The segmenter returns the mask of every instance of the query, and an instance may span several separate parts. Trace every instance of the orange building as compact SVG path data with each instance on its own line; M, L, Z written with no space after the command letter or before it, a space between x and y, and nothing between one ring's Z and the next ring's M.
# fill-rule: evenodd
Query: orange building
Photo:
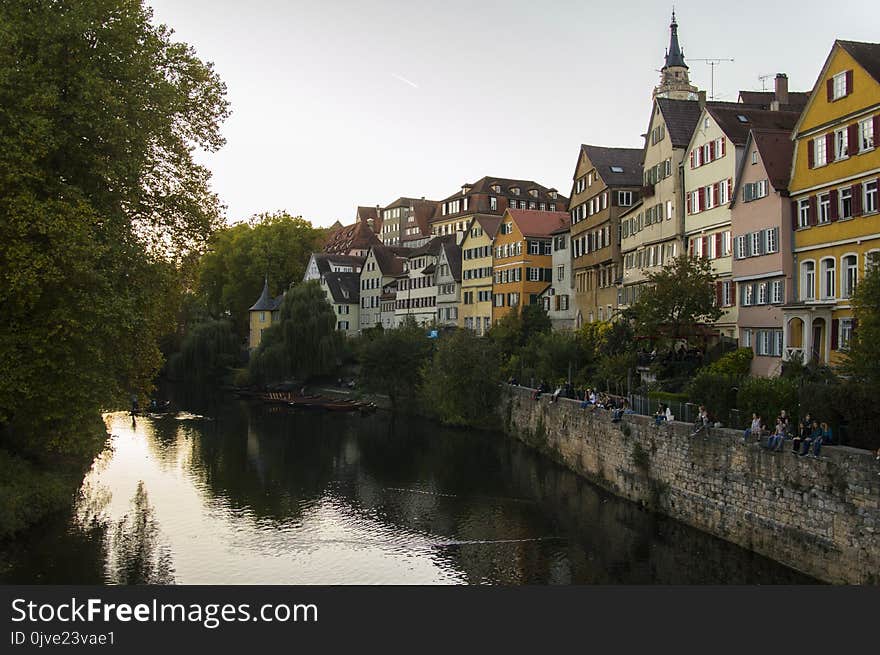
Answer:
M552 283L552 233L556 230L570 226L570 219L567 212L557 212L507 209L503 216L494 241L493 264L493 298L492 319L496 322L511 312L519 312L524 304L538 304L540 295Z

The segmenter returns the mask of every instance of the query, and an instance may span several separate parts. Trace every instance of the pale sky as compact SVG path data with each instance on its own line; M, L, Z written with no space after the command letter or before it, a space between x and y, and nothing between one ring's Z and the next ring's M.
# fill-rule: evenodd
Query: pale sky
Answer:
M357 205L386 205L401 195L439 200L485 175L530 179L568 194L580 143L639 148L668 42L671 3L625 0L611 2L459 0L386 0L377 2L346 0L145 0L154 8L156 20L176 29L176 38L194 46L200 58L212 62L226 84L233 114L222 128L228 144L220 151L200 158L213 172L213 185L227 209L227 221L235 222L264 211L285 210L325 227L338 219L351 224ZM715 4L678 0L675 4L681 42L694 84L709 91L710 66L696 58L735 59L715 66L715 99L736 101L738 89L762 89L762 75L771 91L775 72L788 73L790 91L811 90L835 38L880 42L875 1L755 0Z

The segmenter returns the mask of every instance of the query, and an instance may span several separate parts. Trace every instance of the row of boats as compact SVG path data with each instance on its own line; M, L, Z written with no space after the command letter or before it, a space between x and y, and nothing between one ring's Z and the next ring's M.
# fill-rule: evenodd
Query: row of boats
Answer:
M340 399L317 395L312 395L287 391L267 391L263 392L238 390L239 395L250 397L267 404L300 409L312 409L339 412L353 412L368 413L376 410L376 405L372 402L353 399Z

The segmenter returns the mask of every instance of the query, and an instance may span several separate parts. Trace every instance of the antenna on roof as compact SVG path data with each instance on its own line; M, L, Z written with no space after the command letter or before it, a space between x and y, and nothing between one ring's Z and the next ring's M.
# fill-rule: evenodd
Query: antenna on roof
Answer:
M762 92L767 90L766 89L766 80L775 78L775 74L768 74L764 75L759 75L758 78L761 82L761 87Z
M714 85L714 70L715 66L723 62L734 62L734 58L690 58L691 61L704 61L711 67L711 72L710 100L715 100Z

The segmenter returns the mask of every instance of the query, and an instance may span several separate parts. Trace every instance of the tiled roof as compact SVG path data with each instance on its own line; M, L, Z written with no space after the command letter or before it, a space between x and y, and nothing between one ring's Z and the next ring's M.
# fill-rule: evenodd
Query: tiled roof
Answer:
M791 132L787 130L756 129L752 131L754 141L759 152L770 182L776 191L787 191L790 178L791 166L794 144L791 138Z
M513 209L508 209L507 212L516 223L523 235L527 237L548 237L555 231L570 224L570 215L566 212L555 212Z
M373 246L372 250L380 271L385 275L395 275L402 272L404 263L408 249L403 247L387 246Z
M525 199L533 199L540 202L550 202L564 205L568 199L558 193L557 189L545 187L531 180L520 180L508 178L486 176L469 185L471 188L468 194L487 194L510 198ZM459 191L442 200L442 202L464 197L460 189ZM511 192L510 188L520 188L520 194L516 195ZM528 192L532 189L537 190L537 196L533 198ZM500 186L500 191L496 194L491 188L496 185ZM552 199L549 195L550 191L557 192L557 197Z
M366 222L359 221L351 225L340 228L330 234L324 248L324 252L346 254L353 250L366 250L373 245L381 245L381 242L367 224Z
M837 43L851 56L878 82L880 82L880 43L874 43L838 40Z
M760 110L742 106L732 107L707 105L707 110L727 136L734 144L740 146L744 145L751 129L767 129L792 131L800 116L799 112ZM747 120L741 120L741 116Z
M358 304L360 300L359 294L360 276L358 273L340 272L330 272L324 276L324 280L330 290L334 303L343 304Z
M700 103L695 100L676 100L665 98L657 98L656 101L659 106L673 147L686 147L689 143L692 135L701 113Z
M407 249L407 254L408 258L419 257L417 256L428 255L438 256L442 247L445 242L455 242L456 236L454 235L445 235L443 236L438 236L431 239L424 245L418 248Z
M462 278L462 254L460 246L453 241L444 242L442 247L445 252L447 261L450 269L450 274L455 281L460 282Z
M490 238L494 238L501 220L501 216L480 214L475 217L475 219L482 228L485 235L489 236Z
M605 183L608 187L625 186L640 186L642 182L642 171L643 149L621 148L614 148L583 144L582 149L598 172ZM611 167L624 169L621 171L614 171Z
M334 264L346 266L361 267L365 261L364 257L330 253L313 253L313 257L319 272L322 275L331 272L331 263Z
M776 98L775 92L771 91L755 91L741 90L739 93L739 98L742 103L746 105L752 105L757 108L766 109L770 109L771 104ZM788 103L779 107L780 111L802 111L809 99L810 92L794 92L788 91Z

